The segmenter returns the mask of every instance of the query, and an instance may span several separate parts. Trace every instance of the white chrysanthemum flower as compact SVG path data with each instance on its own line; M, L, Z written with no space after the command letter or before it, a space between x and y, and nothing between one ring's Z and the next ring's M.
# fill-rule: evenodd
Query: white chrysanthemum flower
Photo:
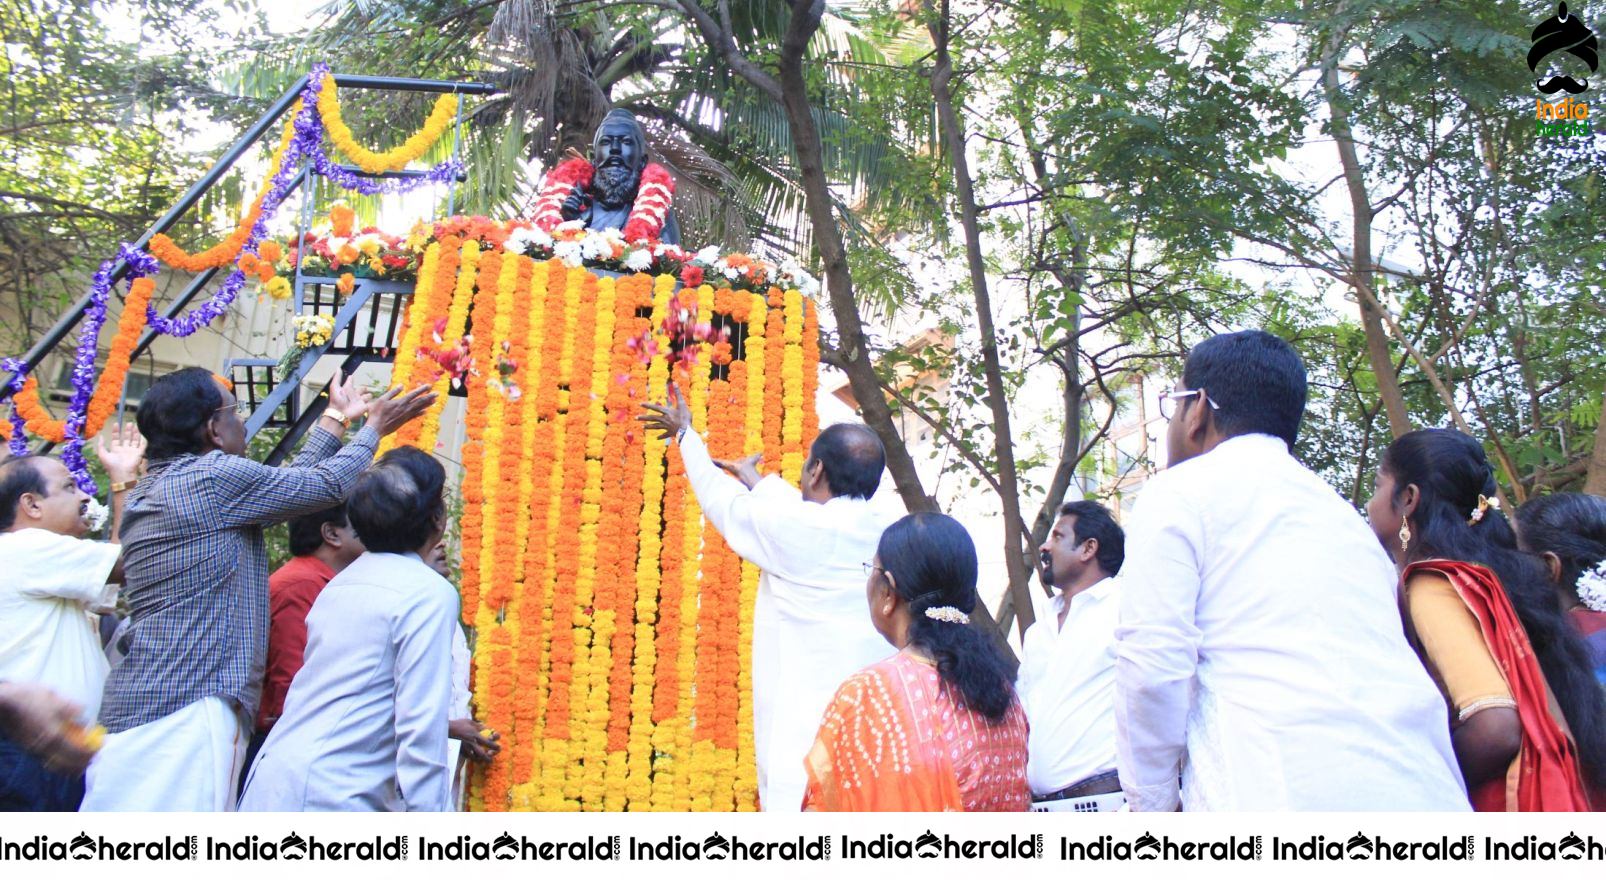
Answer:
M575 241L563 241L553 243L553 256L563 261L565 265L571 268L576 268L582 265L584 261L581 242Z
M529 242L537 247L545 249L551 249L554 244L554 240L551 234L540 228L529 229Z
M92 531L97 531L103 529L109 520L110 508L92 497L87 503L87 520Z
M648 249L637 249L628 252L624 261L625 267L636 272L642 272L650 269L653 263L653 254Z
M613 257L613 247L606 236L597 234L590 234L581 239L581 254L585 260L597 260Z
M1576 591L1583 605L1591 611L1606 613L1606 559L1593 568L1585 570L1576 583Z
M713 266L720 261L721 254L719 248L711 245L703 248L697 251L694 257L694 261L706 267Z

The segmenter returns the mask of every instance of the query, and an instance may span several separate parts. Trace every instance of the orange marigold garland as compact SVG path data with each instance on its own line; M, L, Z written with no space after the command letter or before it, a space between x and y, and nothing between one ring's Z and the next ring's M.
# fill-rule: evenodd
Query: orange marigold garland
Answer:
M226 266L236 261L259 219L266 199L282 166L282 161L294 137L294 121L300 114L302 102L298 99L291 108L288 119L282 128L280 141L271 157L262 187L234 230L217 244L194 254L188 253L165 234L159 233L153 236L147 245L147 250L168 266L193 273Z
M442 344L446 346L457 344L465 334L469 309L474 297L477 265L480 259L480 246L477 240L470 239L462 244L460 268L457 273L457 283L453 291L450 306L446 313ZM436 401L419 421L421 425L415 445L427 452L435 453L442 413L448 400L451 377L443 373L435 381Z
M81 435L86 438L97 436L118 408L130 368L132 353L146 325L147 308L154 291L154 278L142 277L131 283L106 362L86 411L86 423ZM15 396L16 404L29 432L52 443L60 444L66 441L64 420L53 419L40 400L36 378L30 375ZM4 438L10 439L10 423L0 419Z
M463 472L462 487L463 511L460 525L462 545L461 576L462 617L472 625L478 611L483 581L479 563L486 510L482 480L489 411L485 388L478 383L470 383L464 403L466 440L461 451ZM476 328L485 328L500 318L497 297L483 294L475 300L471 313L471 320ZM485 290L493 289L495 272L500 268L500 255L488 254L481 264L479 285ZM493 344L489 333L476 334L472 351L476 362L486 363L489 359Z

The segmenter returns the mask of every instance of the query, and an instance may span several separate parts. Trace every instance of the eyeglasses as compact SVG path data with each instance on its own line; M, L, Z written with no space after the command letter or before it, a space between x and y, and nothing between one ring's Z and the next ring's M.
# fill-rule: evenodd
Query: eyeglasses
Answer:
M1220 411L1219 405L1206 394L1204 389L1194 389L1186 391L1174 391L1161 394L1159 398L1159 407L1162 417L1168 421L1173 418L1177 410L1176 401L1198 396L1208 404L1212 410Z
M235 404L222 406L218 408L214 411L214 415L225 411L232 410L241 420L245 420L251 414L251 409L248 403L244 401L237 401Z
M875 571L885 571L885 569L873 562L862 562L861 565L862 569L866 577L872 576Z

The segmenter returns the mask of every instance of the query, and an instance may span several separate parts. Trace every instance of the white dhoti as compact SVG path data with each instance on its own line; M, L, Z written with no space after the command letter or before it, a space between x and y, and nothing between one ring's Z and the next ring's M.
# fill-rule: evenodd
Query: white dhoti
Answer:
M218 812L235 810L237 785L248 743L248 734L232 704L221 697L207 697L161 719L105 737L104 744L88 768L82 811L139 811Z

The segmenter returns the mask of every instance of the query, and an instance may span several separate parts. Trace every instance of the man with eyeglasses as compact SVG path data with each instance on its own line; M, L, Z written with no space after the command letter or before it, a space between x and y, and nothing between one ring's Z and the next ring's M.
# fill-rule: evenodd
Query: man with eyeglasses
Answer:
M1449 739L1445 703L1405 639L1398 610L1394 569L1358 512L1292 455L1306 400L1306 370L1291 345L1261 330L1214 336L1190 351L1179 386L1161 399L1167 418L1167 469L1148 481L1130 520L1116 646L1116 732L1119 774L1131 809L1264 811L1467 810L1468 805Z
M84 810L157 811L216 811L233 809L241 765L264 681L269 616L267 556L262 529L342 502L371 461L380 439L424 412L436 398L424 385L402 396L396 388L375 399L358 388L354 376L332 382L328 407L291 467L269 467L245 458L246 432L229 382L204 369L188 368L161 378L145 393L136 417L147 444L148 470L128 495L122 530L125 588L133 619L127 655L107 679L100 717L109 734L88 771ZM367 422L349 443L340 443L350 420L365 414Z

